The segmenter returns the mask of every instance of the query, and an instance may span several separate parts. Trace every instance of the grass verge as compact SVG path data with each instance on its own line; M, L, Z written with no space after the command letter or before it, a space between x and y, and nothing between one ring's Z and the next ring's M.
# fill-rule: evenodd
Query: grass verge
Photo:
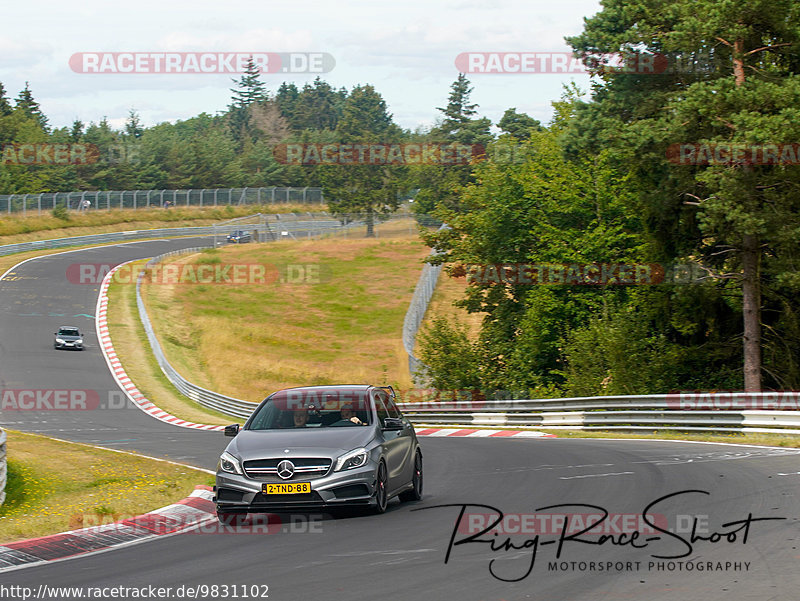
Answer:
M536 431L553 434L561 438L565 438L652 439L742 444L782 447L800 448L800 436L765 433L756 433L740 434L736 433L726 434L687 433L668 430L662 430L646 434L631 433L616 431L569 431L540 429Z
M532 427L524 429L554 435L560 438L581 439L631 439L688 441L782 447L793 448L800 448L800 436L775 433L730 433L722 434L681 432L673 430L657 430L651 433L643 433L619 431L590 431L553 429ZM437 428L456 428L485 430L507 429L511 430L520 429L510 425L506 426L480 426L468 424L463 425L453 424L436 424L424 427ZM416 425L417 430L424 429L422 426Z
M6 502L0 507L0 544L26 538L37 537L141 514L173 503L189 495L197 484L213 485L213 476L191 468L128 454L124 454L80 444L54 440L44 436L8 430L8 477Z
M409 234L408 226L398 225L394 235L368 239L361 237L279 242L266 245L252 244L222 248L177 259L174 263L186 266L240 264L258 264L277 279L265 284L224 285L208 284L149 284L144 287L148 312L169 360L184 376L202 386L244 400L259 401L271 391L290 386L343 383L391 384L404 389L411 385L401 338L402 325L427 249L415 234ZM301 266L307 277L297 280Z
M107 312L109 332L116 352L127 374L146 398L165 411L189 421L206 424L227 425L236 419L205 408L181 394L163 374L152 352L138 313L135 282L127 283L118 282L110 285L108 291L109 302ZM145 263L146 259L132 264L136 266Z

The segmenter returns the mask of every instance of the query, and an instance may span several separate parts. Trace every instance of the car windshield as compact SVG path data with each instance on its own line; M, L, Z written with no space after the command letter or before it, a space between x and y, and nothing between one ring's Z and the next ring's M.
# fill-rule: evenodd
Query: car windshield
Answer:
M79 330L75 328L60 328L58 332L59 335L74 336L79 336Z
M371 419L366 391L333 391L306 389L283 390L271 396L252 417L246 429L253 430L264 430L306 428L356 427L371 424Z

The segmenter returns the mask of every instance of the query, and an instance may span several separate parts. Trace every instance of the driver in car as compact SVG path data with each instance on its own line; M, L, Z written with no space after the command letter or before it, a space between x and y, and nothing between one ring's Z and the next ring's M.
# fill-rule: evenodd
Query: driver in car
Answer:
M341 420L350 421L358 425L365 425L355 414L351 404L344 404L340 410Z
M308 411L304 409L294 411L293 415L294 427L297 428L305 428L308 420Z

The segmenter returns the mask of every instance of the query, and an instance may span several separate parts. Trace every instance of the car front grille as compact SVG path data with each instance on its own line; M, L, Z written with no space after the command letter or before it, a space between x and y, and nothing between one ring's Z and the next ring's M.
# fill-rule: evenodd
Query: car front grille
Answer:
M287 458L282 457L267 459L245 461L243 466L246 477L262 482L285 482L314 480L325 476L330 470L332 462L329 458ZM294 475L288 479L283 479L278 476L277 465L285 459L289 459L295 466Z

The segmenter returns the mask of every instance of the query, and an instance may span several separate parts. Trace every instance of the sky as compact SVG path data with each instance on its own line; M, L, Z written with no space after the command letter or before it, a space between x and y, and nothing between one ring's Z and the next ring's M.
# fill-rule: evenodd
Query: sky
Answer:
M455 60L461 53L510 53L507 65L514 69L516 53L569 53L564 37L581 33L584 19L600 11L599 0L497 0L493 2L470 0L405 0L401 3L362 0L288 2L233 0L211 2L176 0L122 2L105 0L4 2L0 33L0 80L13 100L28 80L31 91L54 127L69 126L76 118L88 124L106 117L113 127L122 127L131 108L137 110L145 126L224 111L230 101L235 73L83 73L86 53L138 53L153 65L160 53L261 53L323 53L331 69L325 73L263 73L262 80L273 93L284 80L301 86L319 76L336 88L372 84L385 100L396 122L403 128L430 127L441 114L436 108L446 106L451 85L460 73ZM573 81L588 91L590 78L582 73L471 73L466 74L474 88L470 100L479 105L478 113L496 123L510 106L545 123L552 117L551 101L559 98L563 85ZM134 61L114 54L114 62L104 66L127 67ZM186 55L181 55L181 68L192 69ZM493 57L483 54L487 66Z

